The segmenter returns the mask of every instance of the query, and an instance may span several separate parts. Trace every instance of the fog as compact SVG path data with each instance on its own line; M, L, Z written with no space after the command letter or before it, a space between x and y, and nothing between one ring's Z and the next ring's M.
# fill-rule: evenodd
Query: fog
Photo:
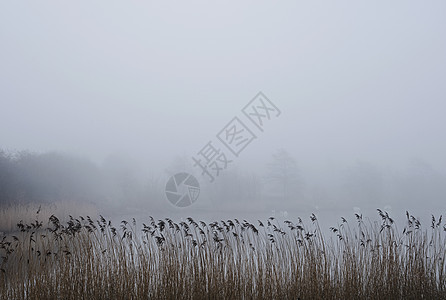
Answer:
M404 1L359 3L355 1L331 2L290 1L272 2L147 1L135 3L119 1L75 2L45 1L6 1L0 4L0 148L11 170L22 170L15 175L5 172L7 163L2 164L3 203L15 203L21 190L21 201L57 201L58 195L66 200L95 202L98 211L116 215L154 214L160 217L199 215L210 219L229 216L263 218L273 214L287 219L313 212L335 217L383 208L403 217L406 209L423 216L444 213L446 188L446 141L444 137L446 102L446 3L442 1ZM180 208L169 202L164 191L168 178L179 172L192 173L200 184L200 195L192 205ZM256 136L236 157L216 137L235 116ZM211 140L231 161L212 182L192 160ZM241 111L260 92L276 106L260 129ZM32 177L32 169L41 180L15 181L11 194L5 193L8 178ZM22 161L17 153L25 150L31 153L37 164L16 163ZM45 192L36 195L39 184Z

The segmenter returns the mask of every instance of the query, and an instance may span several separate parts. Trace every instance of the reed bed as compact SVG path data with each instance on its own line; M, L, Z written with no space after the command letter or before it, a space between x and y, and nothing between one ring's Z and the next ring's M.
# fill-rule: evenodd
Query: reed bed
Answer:
M91 203L70 201L66 201L61 201L50 203L37 204L35 203L18 204L0 205L0 233L12 231L16 229L16 224L21 220L24 222L30 223L35 221L35 219L42 220L48 220L51 215L57 215L59 219L67 221L69 218L69 212L74 215L82 215L99 216L95 205ZM37 210L39 213L35 214Z
M326 237L319 227L317 217L312 214L306 225L302 220L280 222L273 217L253 223L237 219L207 223L189 218L183 222L175 222L168 218L161 220L148 219L147 224L138 225L135 220L123 221L117 227L101 216L97 221L87 217L71 218L63 223L55 216L50 217L48 222L17 223L17 232L0 236L0 299L377 299L446 299L445 262L445 245L446 225L439 219L432 218L432 223L425 229L415 217L407 214L407 222L403 230L398 230L391 217L385 212L378 210L380 220L372 222L357 214L353 224L342 218L337 226L330 228L330 233Z

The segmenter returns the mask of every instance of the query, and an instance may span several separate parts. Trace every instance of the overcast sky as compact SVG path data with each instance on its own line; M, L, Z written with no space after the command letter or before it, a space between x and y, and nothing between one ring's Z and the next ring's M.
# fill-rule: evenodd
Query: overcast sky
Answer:
M283 111L279 118L273 120L240 158L241 163L255 157L269 154L277 148L285 148L303 165L331 162L348 164L360 160L386 165L404 163L415 158L422 158L439 169L446 169L446 141L444 131L446 127L446 2L442 1L252 1L72 1L3 1L0 5L0 147L8 150L59 151L72 153L100 161L110 154L119 153L155 162L166 162L176 155L193 155L218 133L260 90Z

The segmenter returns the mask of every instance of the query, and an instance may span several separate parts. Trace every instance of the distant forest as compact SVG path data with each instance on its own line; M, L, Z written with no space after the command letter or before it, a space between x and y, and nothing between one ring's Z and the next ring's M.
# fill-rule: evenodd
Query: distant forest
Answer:
M399 170L379 167L367 162L357 162L349 166L321 170L312 178L309 169L301 170L294 158L284 150L279 150L266 162L264 170L256 173L238 168L229 169L213 183L206 182L199 174L194 174L199 178L203 197L195 204L223 208L228 207L232 208L245 203L256 203L256 208L269 209L312 209L316 207L337 207L348 208L369 206L373 208L386 206L410 208L437 203L444 203L446 192L446 175L428 163L422 160L415 160L407 164L406 168ZM151 176L136 163L117 157L109 157L100 164L96 164L88 159L56 152L34 153L27 151L8 152L0 150L0 205L39 203L51 203L65 201L74 203L83 202L106 204L109 208L148 207L152 209L170 206L163 193L167 177L179 170L194 172L184 167L192 164L185 158L174 160L172 166L166 168L166 172Z
M11 204L44 203L63 201L81 201L92 202L105 201L112 204L124 199L128 201L138 201L151 196L149 191L140 181L135 171L129 166L118 161L106 162L100 167L87 159L58 153L34 153L23 151L10 153L0 150L0 205Z

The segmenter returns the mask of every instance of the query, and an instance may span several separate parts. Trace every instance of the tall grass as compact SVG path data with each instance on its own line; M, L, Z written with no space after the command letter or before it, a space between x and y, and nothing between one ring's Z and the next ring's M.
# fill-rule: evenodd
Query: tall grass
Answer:
M433 217L430 228L423 228L417 219L407 213L407 224L402 231L398 230L391 217L385 212L378 210L381 221L364 221L361 215L357 215L354 224L350 224L343 218L327 237L319 227L317 217L313 214L308 225L299 218L296 222L286 221L280 224L274 217L254 223L237 219L207 223L188 218L186 222L175 222L168 218L156 221L152 218L139 228L134 219L130 222L124 221L117 227L102 217L97 220L80 217L63 223L55 216L50 216L48 224L37 221L29 224L19 223L17 233L0 237L0 299L294 299L446 299L445 262L445 224Z
M51 215L57 215L62 220L68 220L69 218L68 212L74 215L85 215L87 214L97 216L98 214L96 206L92 203L71 201L61 201L50 203L36 204L34 203L20 204L0 205L0 234L3 232L9 232L16 229L16 224L20 221L31 223L37 218L39 220L48 220ZM36 215L36 211L40 212Z

